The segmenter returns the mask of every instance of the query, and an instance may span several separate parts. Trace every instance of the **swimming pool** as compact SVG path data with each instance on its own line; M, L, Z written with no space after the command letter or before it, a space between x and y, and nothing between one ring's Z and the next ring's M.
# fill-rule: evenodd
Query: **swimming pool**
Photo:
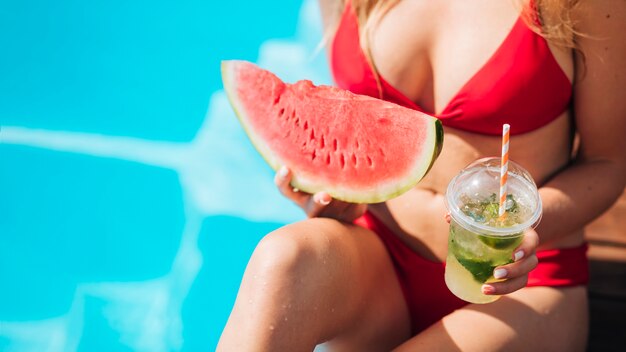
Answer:
M282 224L303 217L299 210L279 196L272 183L273 174L247 141L222 93L218 62L223 59L246 59L272 70L288 82L307 77L317 83L329 83L324 53L313 55L321 37L316 0L293 2L122 1L92 2L27 0L5 4L0 11L0 44L4 53L0 58L0 351L132 351L213 350L232 306L247 259L261 236Z

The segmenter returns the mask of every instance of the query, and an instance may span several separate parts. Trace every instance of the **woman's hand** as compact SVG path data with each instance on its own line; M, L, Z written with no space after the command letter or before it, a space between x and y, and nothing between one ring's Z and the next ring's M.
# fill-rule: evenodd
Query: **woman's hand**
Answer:
M367 205L350 203L332 199L330 195L325 192L319 192L313 195L294 189L290 184L292 175L290 170L283 165L276 174L274 181L282 194L303 209L309 218L316 217L326 217L335 219L346 222L351 222L362 215L367 210Z
M528 274L538 265L538 260L535 251L539 243L539 238L537 233L533 230L527 230L520 245L514 250L512 258L515 262L502 266L496 267L493 273L494 278L505 280L503 281L490 283L482 285L482 293L488 295L501 295L511 293L525 287L528 280Z
M535 230L527 230L521 243L513 252L512 259L513 263L501 266L495 268L493 274L494 278L504 281L490 283L482 285L482 293L488 295L501 295L511 293L525 287L528 280L528 274L538 265L538 260L535 254L536 248L539 243L539 237ZM450 224L450 213L445 215L445 220Z

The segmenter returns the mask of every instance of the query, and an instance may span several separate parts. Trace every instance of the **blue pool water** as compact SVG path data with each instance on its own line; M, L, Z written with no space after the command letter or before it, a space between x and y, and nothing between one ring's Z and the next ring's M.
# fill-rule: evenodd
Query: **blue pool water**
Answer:
M213 351L232 306L247 259L261 236L287 222L302 218L301 212L279 195L272 183L273 174L253 149L238 124L221 89L219 62L224 59L246 59L272 70L288 82L307 77L319 84L329 82L324 53L314 54L321 37L316 1L291 2L225 1L45 1L26 0L6 3L0 8L0 244L0 351Z

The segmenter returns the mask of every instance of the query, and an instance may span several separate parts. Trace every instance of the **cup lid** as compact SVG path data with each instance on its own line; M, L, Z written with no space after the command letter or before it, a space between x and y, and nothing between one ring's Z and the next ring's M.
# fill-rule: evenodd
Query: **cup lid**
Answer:
M542 203L536 185L528 171L515 162L509 160L507 184L508 194L514 195L517 201L529 210L521 223L508 227L495 227L478 221L466 214L461 210L467 199L484 200L494 196L499 199L500 179L500 158L490 157L477 160L471 163L452 179L447 188L445 199L448 210L456 222L473 231L496 236L503 236L521 232L529 228L534 228L540 221L542 214Z

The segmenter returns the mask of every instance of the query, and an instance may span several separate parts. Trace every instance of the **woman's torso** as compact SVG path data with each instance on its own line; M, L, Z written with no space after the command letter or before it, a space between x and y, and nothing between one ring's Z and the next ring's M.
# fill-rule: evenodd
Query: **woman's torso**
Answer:
M511 1L491 0L453 1L404 0L395 5L375 28L370 39L370 53L381 77L395 89L417 104L426 112L438 115L502 44L519 18L522 5ZM444 219L445 209L443 198L448 182L465 166L477 158L498 155L500 148L500 137L469 132L445 126L445 140L442 152L428 175L413 189L400 196L385 203L370 206L370 210L393 230L412 248L427 259L439 261L445 259L448 227ZM512 136L510 144L510 157L530 171L540 187L569 162L572 145L572 125L569 111L565 111L547 124L524 134ZM549 47L553 57L570 82L573 76L573 64L570 52ZM543 244L544 247L566 247L578 244L582 241L582 230L572 234L564 234L559 241ZM322 12L329 13L328 9L338 5L331 0L321 0Z

